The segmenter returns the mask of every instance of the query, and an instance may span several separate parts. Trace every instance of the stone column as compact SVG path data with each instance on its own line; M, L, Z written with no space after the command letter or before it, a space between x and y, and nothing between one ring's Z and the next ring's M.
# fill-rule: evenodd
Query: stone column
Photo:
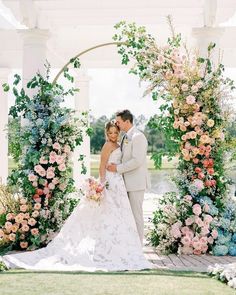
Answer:
M75 181L75 185L77 188L81 187L82 182L83 184L84 179L90 176L90 140L89 136L86 135L82 144L75 149L73 157L74 166L73 173L73 177ZM78 114L83 111L89 111L89 83L90 79L85 71L80 71L78 76L75 79L75 87L80 89L80 91L76 93L75 98L75 109ZM85 175L81 173L81 163L77 161L81 154L85 156L85 164L87 171Z
M192 30L192 34L193 36L196 40L196 45L199 50L199 52L200 56L205 57L207 56L207 49L209 45L211 42L216 44L212 57L213 61L217 63L219 59L220 40L224 32L224 28L214 27L209 27L205 27L197 28L193 28Z
M8 93L3 91L2 84L7 83L8 83L8 76L10 72L10 69L6 68L0 68L0 106L1 104L0 111L0 184L1 182L5 184L6 184L7 179L8 175L8 145L7 132L3 129L5 129L7 124L8 124Z
M46 61L46 57L47 49L46 44L49 37L49 33L48 30L45 30L34 28L35 29L21 30L18 31L22 37L23 41L23 61L22 65L23 75L22 80L22 85L26 90L26 85L28 81L32 79L38 71L45 77L45 69L44 65ZM27 94L32 94L35 92L27 89Z

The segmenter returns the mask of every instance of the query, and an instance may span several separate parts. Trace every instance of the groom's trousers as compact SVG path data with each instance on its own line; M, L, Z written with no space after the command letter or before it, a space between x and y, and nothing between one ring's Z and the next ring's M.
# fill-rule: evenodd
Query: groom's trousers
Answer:
M128 195L131 207L133 213L137 228L141 243L143 245L144 232L144 228L143 209L144 192L144 190L140 191L136 191L128 192Z

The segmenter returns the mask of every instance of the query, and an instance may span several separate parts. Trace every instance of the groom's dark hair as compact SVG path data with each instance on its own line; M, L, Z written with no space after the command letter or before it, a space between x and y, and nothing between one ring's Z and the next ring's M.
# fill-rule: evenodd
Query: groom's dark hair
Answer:
M119 111L116 113L116 117L117 116L121 117L123 121L129 120L132 125L133 123L133 115L129 110L125 109L126 110Z

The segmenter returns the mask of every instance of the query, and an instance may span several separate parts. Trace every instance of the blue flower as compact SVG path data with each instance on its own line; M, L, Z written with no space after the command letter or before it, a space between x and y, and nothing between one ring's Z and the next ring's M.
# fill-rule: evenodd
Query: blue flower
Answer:
M236 256L236 244L234 243L230 243L229 250L228 249L229 255L234 256Z
M224 256L228 254L228 247L224 245L215 245L213 248L213 255L218 256Z
M236 233L234 233L232 237L232 242L236 243Z

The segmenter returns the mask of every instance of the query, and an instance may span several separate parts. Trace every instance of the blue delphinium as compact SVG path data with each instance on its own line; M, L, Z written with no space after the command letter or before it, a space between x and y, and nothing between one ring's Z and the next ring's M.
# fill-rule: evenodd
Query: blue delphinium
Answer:
M230 254L228 255L235 256L236 256L236 243L232 243L231 241L228 252Z
M232 237L232 242L236 243L236 233L234 233Z
M227 203L225 205L224 211L222 212L220 217L217 221L215 225L218 227L218 236L213 247L213 254L216 255L225 255L230 254L228 255L236 256L236 204L235 200L229 199ZM226 249L228 249L227 251L226 253Z
M213 248L213 255L218 256L223 256L228 254L228 252L229 248L225 245L215 245Z

